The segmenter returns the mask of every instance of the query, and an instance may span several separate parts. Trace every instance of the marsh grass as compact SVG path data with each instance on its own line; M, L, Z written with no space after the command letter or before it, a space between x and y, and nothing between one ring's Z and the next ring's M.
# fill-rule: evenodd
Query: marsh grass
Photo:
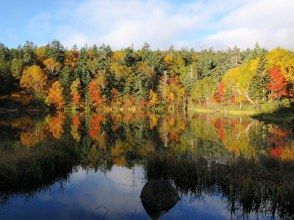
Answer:
M23 148L19 149L9 149L8 151L4 149L1 150L0 171L0 191L7 193L11 192L15 193L28 192L33 191L52 184L59 179L67 179L68 175L76 164L79 159L79 154L76 149L70 146L60 145L57 146L53 143L46 145L46 144L38 146L36 149L27 149Z
M293 102L287 107L282 107L272 112L262 113L256 114L252 117L254 118L267 123L273 123L282 126L290 127L290 128L294 129L294 102Z

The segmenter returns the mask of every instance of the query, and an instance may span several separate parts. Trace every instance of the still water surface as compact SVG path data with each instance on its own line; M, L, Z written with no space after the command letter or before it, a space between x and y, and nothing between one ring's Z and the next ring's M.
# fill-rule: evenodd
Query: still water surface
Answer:
M0 219L148 219L152 218L169 219L235 219L247 217L253 219L289 218L293 217L294 138L291 129L263 123L244 117L230 117L212 114L170 115L157 115L153 113L121 114L70 114L58 113L54 115L0 115L0 150ZM163 210L155 210L142 205L141 193L144 186L150 180L167 180L181 198L170 207Z

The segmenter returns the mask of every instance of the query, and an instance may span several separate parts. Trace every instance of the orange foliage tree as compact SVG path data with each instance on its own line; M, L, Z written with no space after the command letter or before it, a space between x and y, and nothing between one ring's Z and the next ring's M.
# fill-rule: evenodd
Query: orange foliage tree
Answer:
M47 99L48 103L52 104L57 108L55 109L60 110L64 108L65 101L64 100L63 93L63 89L61 83L59 81L55 81L57 82L54 82L48 92L48 97Z
M98 84L95 80L93 80L89 83L88 87L89 91L90 101L91 106L95 108L99 108L103 102L103 98L101 94L100 88Z

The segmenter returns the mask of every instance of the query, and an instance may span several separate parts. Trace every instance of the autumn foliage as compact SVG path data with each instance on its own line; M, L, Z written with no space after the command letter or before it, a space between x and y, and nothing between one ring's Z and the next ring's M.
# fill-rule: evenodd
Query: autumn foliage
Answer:
M224 94L225 88L224 84L223 83L219 83L218 88L217 86L217 91L214 96L214 98L217 102L221 103L219 102L222 102Z
M60 111L65 107L77 110L107 111L111 110L130 111L144 110L177 112L189 110L192 104L207 108L218 108L218 105L252 109L256 107L261 111L268 110L267 102L273 99L277 100L272 105L289 107L294 95L294 53L289 50L278 48L268 51L258 45L248 50L241 50L237 48L220 51L211 49L198 51L184 49L179 51L172 47L168 50L152 50L147 42L140 50L129 47L113 51L108 45L97 45L68 49L62 46L60 42L55 40L44 46L39 47L30 42L18 48L8 48L0 43L0 85L0 98L3 96L13 102L17 97L17 102L22 104L45 107L41 104L50 104ZM18 96L28 96L22 99Z
M56 107L57 110L60 110L64 108L65 103L63 95L63 89L61 83L59 81L55 81L57 82L54 82L48 92L48 102L52 104Z
M89 136L92 138L94 138L100 133L101 129L101 124L104 120L105 119L103 115L99 114L93 114L90 119Z
M270 78L271 79L268 85L268 87L271 92L271 97L275 99L280 99L278 98L284 97L288 95L287 88L286 89L287 83L285 78L281 73L281 72L277 67L273 67L269 72Z
M72 136L75 140L79 142L80 141L81 137L79 130L81 127L81 121L80 116L79 114L75 114L72 118L71 123L71 132Z
M52 58L47 58L49 59L44 60L44 62L43 62L48 72L53 75L59 72L61 68L61 64Z
M80 88L81 84L79 80L78 79L74 81L73 81L70 88L71 96L72 107L76 109L77 108L79 108L81 100L80 92Z
M55 116L50 116L47 121L49 130L54 138L59 139L61 138L63 133L64 133L64 128L63 128L65 120L65 114L62 112L60 112L54 115Z
M90 82L88 86L89 90L90 102L92 107L93 106L95 108L99 108L101 105L103 101L103 98L101 94L100 88L96 81L94 80Z
M44 91L45 86L47 82L47 77L44 72L40 67L36 65L32 65L24 69L23 73L20 79L20 83L21 87L28 89L32 91L37 94L43 93Z

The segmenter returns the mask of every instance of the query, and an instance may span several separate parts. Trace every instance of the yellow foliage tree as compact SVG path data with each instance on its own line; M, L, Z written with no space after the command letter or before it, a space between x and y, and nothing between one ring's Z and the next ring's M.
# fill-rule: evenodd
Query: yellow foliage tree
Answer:
M80 107L81 103L81 99L80 90L81 84L79 79L75 79L77 80L73 81L70 87L71 99L71 103L73 108L75 109Z
M149 93L149 105L154 108L159 102L157 93L155 92L151 89Z
M70 50L72 51L66 51L65 58L65 65L66 65L72 68L73 69L77 66L77 62L79 57L79 52L75 50Z
M252 105L254 103L253 102L249 95L249 87L255 74L259 59L254 59L240 66L230 69L224 76L222 80L222 84L223 83L225 87L226 93L230 95L231 100L229 101L233 101L239 104L249 101Z
M45 58L46 48L45 46L41 46L43 47L38 47L36 50L37 59L41 62L43 62Z
M54 75L59 72L62 66L61 64L52 58L49 58L45 60L44 59L43 63L45 66L47 70L50 74Z
M129 76L131 74L132 70L130 67L126 67L126 66L116 62L112 62L110 66L111 71L114 72L115 76L119 78L121 78Z
M266 69L269 71L271 68L276 67L280 70L282 74L288 82L294 83L294 53L285 49L277 48L269 52L266 56Z
M38 97L42 96L45 92L44 89L47 82L47 78L43 71L40 67L36 65L32 65L24 69L23 73L20 79L20 83L21 87L25 88L34 92L37 97Z

